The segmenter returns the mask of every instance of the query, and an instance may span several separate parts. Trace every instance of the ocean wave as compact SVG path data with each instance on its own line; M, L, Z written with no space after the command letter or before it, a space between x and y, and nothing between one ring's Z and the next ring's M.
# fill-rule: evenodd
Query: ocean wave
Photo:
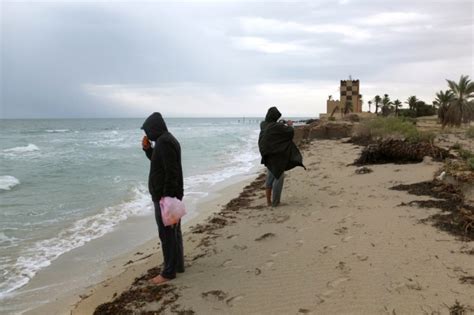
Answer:
M18 239L14 237L10 237L6 235L2 232L0 232L0 245L3 249L3 247L7 247L17 240L19 240Z
M44 130L48 133L63 133L70 132L70 130L68 129L46 129L48 130Z
M210 173L191 176L184 179L185 185L185 190L189 190L188 193L196 193L195 189L198 189L204 185L206 187L213 186L235 176L247 174L254 166L256 166L260 156L256 147L258 136L258 130L240 140L243 140L243 145L232 145L228 147L228 155L223 159L227 162L218 169Z
M17 244L18 238L12 236L8 236L4 234L6 233L0 232L0 248L4 249L12 247L16 245Z
M10 190L14 187L20 184L20 181L16 178L12 176L7 175L5 176L0 176L0 190Z
M0 284L0 300L26 284L33 278L38 271L48 266L61 255L81 246L110 232L121 222L132 216L146 215L152 211L152 205L144 187L141 186L134 189L134 196L132 200L115 206L108 207L98 214L77 221L71 226L61 231L57 236L50 239L39 241L29 248L24 250L14 264L11 266L5 281Z
M36 145L32 144L28 144L27 146L21 146L3 150L3 152L8 153L25 153L30 152L39 151L39 149Z

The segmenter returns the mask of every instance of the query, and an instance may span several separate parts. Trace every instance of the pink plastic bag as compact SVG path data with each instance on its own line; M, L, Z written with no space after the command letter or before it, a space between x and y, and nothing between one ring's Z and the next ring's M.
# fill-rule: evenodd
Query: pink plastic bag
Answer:
M165 226L169 226L178 223L181 218L186 214L185 206L183 202L178 199L174 197L162 197L160 200L160 204L162 220Z

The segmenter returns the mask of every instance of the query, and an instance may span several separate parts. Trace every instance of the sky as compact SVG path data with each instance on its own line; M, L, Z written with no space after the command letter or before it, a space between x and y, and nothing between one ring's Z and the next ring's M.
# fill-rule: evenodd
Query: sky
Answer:
M431 104L437 91L447 89L446 79L458 80L462 74L473 76L474 30L473 26L474 6L472 1L453 0L367 1L360 0L302 1L173 1L10 1L0 0L0 68L0 118L144 117L157 110L167 117L262 117L269 106L277 106L286 117L316 117L325 111L328 94L339 99L339 81L350 77L360 80L360 90L367 110L367 102L377 95L389 94L392 99L404 101L412 94Z

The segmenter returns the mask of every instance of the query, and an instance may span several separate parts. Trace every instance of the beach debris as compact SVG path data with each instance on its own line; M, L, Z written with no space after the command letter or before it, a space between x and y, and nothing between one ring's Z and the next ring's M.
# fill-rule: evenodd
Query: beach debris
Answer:
M451 156L448 150L438 147L430 143L424 142L413 143L406 140L394 139L386 139L374 144L370 144L362 151L360 156L354 163L354 165L380 164L389 163L412 163L421 162L425 156L429 156L436 160L443 160L446 158Z
M259 268L255 268L255 275L260 275L262 272Z
M465 203L465 199L461 189L458 185L449 184L435 180L407 185L399 185L389 188L395 190L406 191L411 194L419 196L429 196L436 199L424 200L417 200L406 203L401 203L400 206L416 206L422 208L437 208L443 210L445 213L438 213L419 221L423 223L430 221L437 227L454 235L458 236L467 241L474 240L474 206Z
M300 308L298 311L298 313L305 314L311 313L311 311L307 309Z
M261 241L275 236L275 234L273 233L266 233L264 234L259 237L254 240L256 241Z
M139 308L145 305L145 302L161 302L159 308L154 311L161 315L168 307L177 309L177 305L172 305L178 298L177 288L175 286L168 284L164 284L159 286L150 286L128 289L130 290L125 291L117 298L110 302L99 305L93 313L95 315L136 314Z
M442 171L440 175L436 177L436 180L441 181L443 181L445 179L446 175L446 171Z
M465 315L466 313L466 308L464 305L460 304L458 300L456 300L454 305L450 306L449 309L450 315Z
M373 172L373 170L367 167L363 166L362 167L358 167L355 171L356 174L367 174Z
M213 297L220 301L222 301L227 298L228 294L224 292L221 290L212 290L210 291L209 291L201 293L201 295L204 299L205 298Z
M466 284L474 285L474 276L464 276L459 279L461 283Z

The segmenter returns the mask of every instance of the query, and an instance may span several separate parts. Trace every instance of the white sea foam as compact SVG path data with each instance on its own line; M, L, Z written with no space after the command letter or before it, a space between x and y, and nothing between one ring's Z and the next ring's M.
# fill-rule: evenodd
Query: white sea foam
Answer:
M16 261L13 266L10 266L6 281L0 284L0 299L4 298L12 292L28 283L38 271L50 265L51 262L63 254L81 246L90 241L98 238L110 232L121 222L132 216L145 215L151 212L152 206L149 196L145 191L144 186L134 189L134 198L130 201L114 206L106 208L101 212L95 215L79 220L69 227L64 229L55 237L37 242L32 246L24 250Z
M20 184L20 181L16 178L12 176L7 175L5 176L0 176L0 190L10 190L14 187Z
M36 145L32 144L28 144L27 146L21 146L3 150L3 152L8 153L24 153L38 151L39 149Z
M68 129L47 129L49 130L44 130L48 133L65 133L71 131Z

